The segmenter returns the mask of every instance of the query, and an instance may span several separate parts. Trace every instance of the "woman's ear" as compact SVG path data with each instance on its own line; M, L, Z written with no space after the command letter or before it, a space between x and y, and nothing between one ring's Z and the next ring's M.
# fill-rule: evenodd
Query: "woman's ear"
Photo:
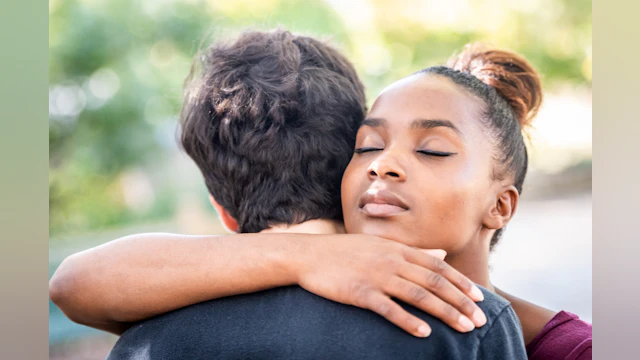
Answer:
M505 227L511 219L515 213L519 199L519 194L517 190L514 186L510 185L510 186L503 188L500 192L487 213L483 222L483 225L488 228L496 230Z
M212 195L209 195L210 202L218 213L219 218L227 231L234 233L238 231L238 225L237 220L232 217L226 209L219 204L217 202Z

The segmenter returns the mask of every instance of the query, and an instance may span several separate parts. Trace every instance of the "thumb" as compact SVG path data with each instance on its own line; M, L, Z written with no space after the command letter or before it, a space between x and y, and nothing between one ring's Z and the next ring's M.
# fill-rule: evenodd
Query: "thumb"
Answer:
M447 253L445 250L439 249L419 249L422 251L432 256L439 258L440 260L444 260L445 256L446 258Z

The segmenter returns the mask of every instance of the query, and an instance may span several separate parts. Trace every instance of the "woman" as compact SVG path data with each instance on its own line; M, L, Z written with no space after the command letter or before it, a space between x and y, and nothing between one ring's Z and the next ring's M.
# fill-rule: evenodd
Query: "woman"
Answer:
M379 97L357 135L355 154L343 177L342 197L346 232L374 235L421 248L444 249L447 253L447 262L476 283L500 294L511 302L521 322L530 358L589 358L591 350L591 326L564 312L556 313L516 298L494 287L489 279L488 259L491 248L496 244L504 227L515 213L527 168L527 156L521 131L535 115L541 101L541 87L536 73L524 59L512 53L470 46L446 67L429 68L392 84ZM336 301L342 300L329 289L315 288L307 283L319 270L310 271L308 266L297 265L281 268L280 278L258 279L264 288L291 284L292 280L311 291ZM140 258L153 249L147 247L123 247L116 251L112 248L87 257L85 264L107 257L111 260L128 252L127 257ZM132 321L145 318L123 303L110 319ZM216 297L247 292L236 287L232 277L219 276L216 281L229 283ZM213 298L191 293L189 302L175 300L175 308ZM327 254L346 250L331 247L335 243L315 245ZM150 296L145 301L147 306L153 307L155 299ZM232 276L237 277L247 274L239 271ZM308 238L303 235L290 235L300 239ZM128 276L135 277L135 272L127 271ZM410 273L399 275L410 279ZM324 282L330 289L333 283Z
M556 313L514 297L494 287L489 278L488 259L490 251L499 240L503 229L515 212L527 169L527 154L521 130L528 126L540 106L542 95L538 76L526 60L512 53L470 46L446 67L432 67L392 84L378 98L357 136L355 154L344 175L342 189L346 232L371 234L423 248L438 248L447 251L447 262L475 282L501 295L510 301L523 326L524 338L530 358L591 358L591 326L577 319L575 315L565 312Z

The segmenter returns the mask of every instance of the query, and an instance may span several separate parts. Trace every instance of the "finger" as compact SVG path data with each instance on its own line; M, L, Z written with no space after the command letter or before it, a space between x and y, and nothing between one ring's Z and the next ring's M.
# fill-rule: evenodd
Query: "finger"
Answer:
M399 269L399 275L403 278L418 286L427 290L454 308L472 322L477 327L483 326L487 320L484 314L478 305L443 276L415 264L408 263ZM466 323L466 319L459 319L464 323Z
M429 336L431 332L431 328L427 323L408 312L385 294L378 292L372 292L367 298L366 303L362 306L373 311L382 316L392 323L414 336L423 338Z
M444 260L445 256L446 258L447 253L445 250L439 249L418 249L424 252L441 260Z
M462 314L455 308L442 300L429 291L422 287L405 279L397 277L392 288L388 290L387 294L414 306L439 319L451 327L461 332L468 332L475 329L475 325L471 321L471 320Z
M480 301L484 300L484 296L476 284L475 284L465 276L452 267L444 261L419 250L413 249L408 249L404 255L406 260L410 262L440 274L448 280L465 294L475 301Z

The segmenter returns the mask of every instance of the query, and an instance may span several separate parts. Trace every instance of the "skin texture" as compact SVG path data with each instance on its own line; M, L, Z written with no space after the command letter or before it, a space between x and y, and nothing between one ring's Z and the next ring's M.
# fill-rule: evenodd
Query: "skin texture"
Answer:
M328 220L312 220L292 226L275 226L258 234L239 234L228 236L190 236L171 234L141 234L125 237L73 255L63 261L50 281L49 291L51 300L73 321L120 335L138 321L203 301L282 286L298 284L309 291L331 300L372 310L413 335L423 337L430 333L429 325L410 314L391 300L392 295L437 317L459 331L467 332L486 323L486 317L473 301L482 301L482 292L468 279L443 261L446 252L439 250L421 250L389 240L367 235L345 234L342 223ZM226 229L237 229L237 222L214 199L210 199ZM397 269L405 269L413 276L408 280L400 277Z
M446 261L474 281L494 291L510 301L522 325L525 344L529 343L554 316L555 312L525 301L494 287L490 282L488 265L489 245L495 230L506 226L517 208L519 196L509 177L497 182L492 176L493 169L501 164L495 164L493 155L496 150L479 118L483 109L481 103L445 77L420 74L406 78L391 85L377 99L357 136L356 151L343 177L342 198L347 232L380 236L413 246L443 249L448 252ZM426 123L420 120L445 120L456 129L433 122ZM383 204L399 200L401 204L399 209ZM369 210L362 204L368 202L381 203ZM419 151L436 152L437 156L425 154Z
M453 327L461 329L460 312L467 314L479 327L483 322L475 316L469 298L476 300L469 279L497 292L511 301L523 326L525 341L529 342L555 313L495 289L490 283L488 268L489 242L495 230L506 225L517 208L518 194L508 178L499 183L491 177L493 144L478 120L483 105L445 78L417 74L395 83L384 91L374 105L369 118L378 120L362 127L358 134L357 148L368 147L380 150L355 154L343 180L343 205L347 231L358 234L333 235L341 226L321 222L297 231L310 233L318 224L318 235L280 233L296 231L295 226L259 234L193 237L169 234L133 235L72 256L62 264L50 282L50 298L74 321L120 334L133 322L205 300L297 283L314 293L332 300L371 309L416 336L424 336L416 319L389 303L390 295L405 300L442 319ZM401 208L377 204L367 211L362 209L363 193L372 192L365 202L389 202L382 190L390 192L403 203ZM457 130L429 123L429 129L411 125L415 119L449 121ZM414 247L443 249L448 252L446 263L433 254L426 254ZM212 200L228 229L237 228L237 222ZM446 157L421 154L421 150L456 154Z
M462 324L459 310L473 318L477 326L485 325L486 319L481 312L474 316L479 309L469 298L459 295L461 290L475 300L482 300L482 293L467 278L441 260L444 256L443 251L424 251L389 240L361 234L334 234L339 225L327 220L317 220L289 227L287 231L307 232L307 234L268 232L257 234L240 234L225 236L191 236L155 233L128 236L73 255L63 261L50 281L49 290L50 298L72 321L120 335L135 322L203 301L282 286L298 284L309 291L331 300L372 310L415 336L429 335L429 326L392 302L389 297L394 295L438 317L459 331L470 331L474 324ZM415 283L400 287L398 269L410 268L416 276ZM442 306L436 301L439 297L454 299L450 305ZM437 276L442 278L437 284L429 283ZM426 333L420 332L420 326L426 326Z
M433 315L459 331L467 332L486 323L486 318L474 301L482 301L482 294L468 278L440 259L409 246L378 238L351 235L351 240L342 239L319 242L307 242L315 251L309 252L303 247L270 240L261 242L251 235L230 239L218 238L207 240L199 237L197 242L187 245L184 237L173 240L166 234L137 239L132 237L72 256L62 264L50 282L50 297L72 320L120 334L130 323L182 307L206 300L297 283L309 290L328 299L369 309L416 336L426 336L430 331L428 325L400 307L391 297L398 298ZM210 198L227 230L237 230L238 224L219 203ZM285 265L292 273L283 273L281 259L291 259L291 264ZM337 272L329 271L336 264L343 264ZM337 227L330 227L329 232L336 232ZM271 256L258 256L270 252Z
M438 248L447 251L447 262L483 286L491 288L488 270L489 242L495 230L505 226L513 215L518 201L518 193L508 180L498 181L492 179L494 145L486 135L479 119L483 105L445 77L419 74L404 79L386 88L376 101L357 136L356 151L343 177L342 196L346 230L350 233L364 233L378 236L421 248ZM395 202L389 197L399 199L400 207L386 204Z

